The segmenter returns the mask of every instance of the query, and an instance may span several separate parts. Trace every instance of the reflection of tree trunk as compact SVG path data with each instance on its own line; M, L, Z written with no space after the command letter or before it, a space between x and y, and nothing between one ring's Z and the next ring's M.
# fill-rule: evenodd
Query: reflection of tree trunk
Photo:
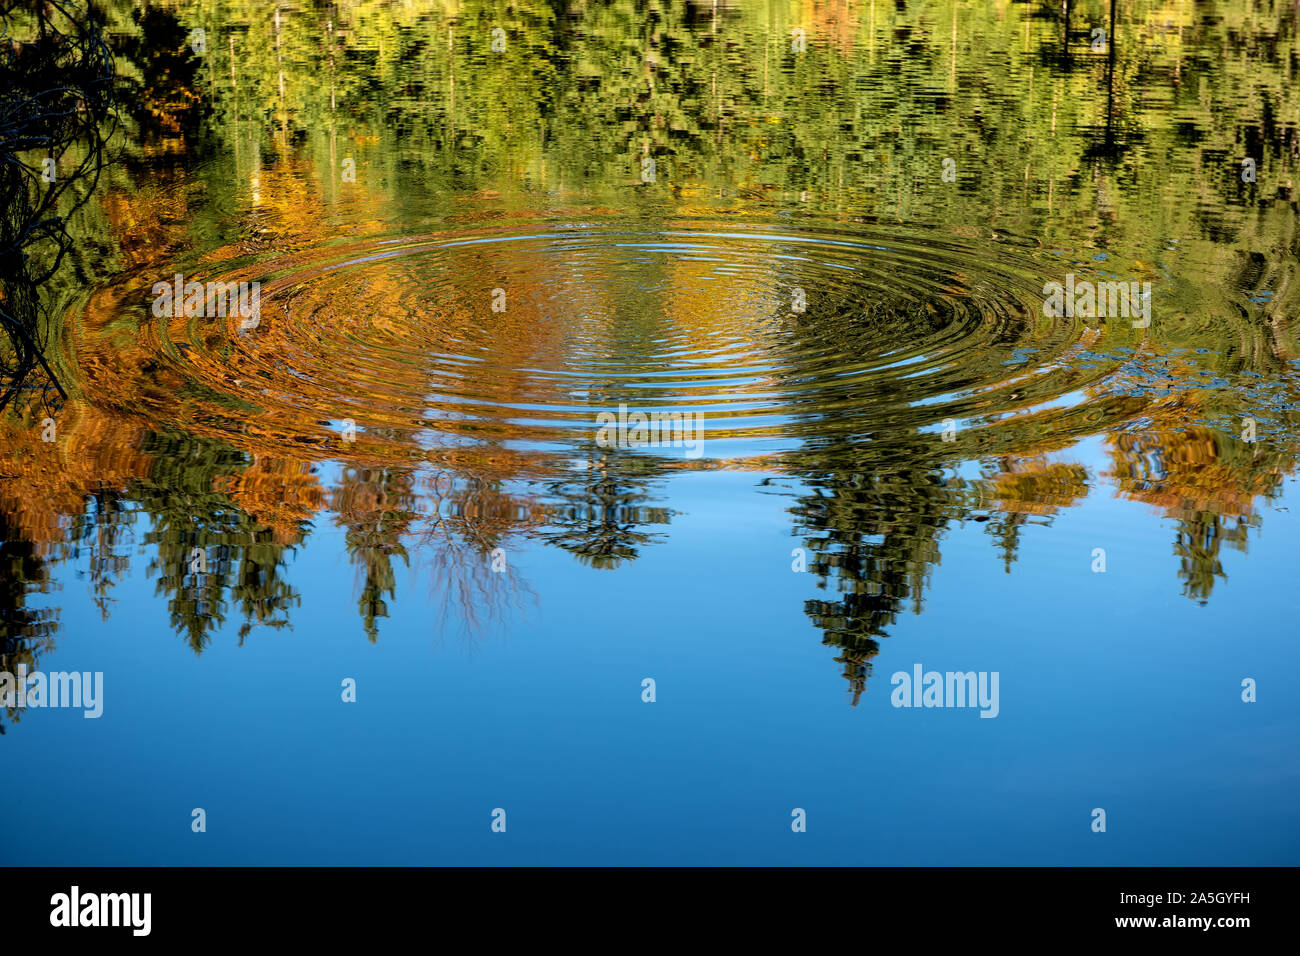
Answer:
M330 152L330 188L331 204L336 205L338 201L338 183L337 136L333 40L333 22L332 18L327 21L324 39L327 49L330 83L330 128L329 132ZM331 4L331 13L334 9Z
M951 42L950 85L952 92L956 93L956 57L957 35L957 4L953 4L953 12Z
M1064 25L1062 42L1063 58L1064 63L1068 67L1071 59L1070 38L1070 29L1072 13L1072 0L1064 0Z
M277 2L274 19L275 25L279 99L279 106L282 148L287 145L287 119L285 111L285 81L283 68L281 42L281 20L279 3Z
M1273 342L1273 351L1275 355L1287 361L1292 361L1297 357L1293 348L1287 343L1288 323L1283 309L1275 304L1286 301L1291 283L1292 272L1284 271L1275 291L1271 313L1268 320Z
M230 71L231 75L232 97L232 119L233 127L232 146L234 158L234 166L236 177L240 176L241 165L240 160L240 133L239 129L240 115L238 103L238 87L235 63L235 39L232 33L229 38Z
M868 36L868 59L870 64L874 65L875 13L875 0L871 0Z
M844 655L832 659L836 662L844 664L844 670L841 676L848 680L852 694L851 706L856 707L866 689L867 679L871 671L870 657L874 656L876 650L845 649Z
M1109 32L1107 37L1108 59L1108 94L1106 128L1106 144L1108 154L1114 151L1113 120L1114 76L1116 53L1115 14L1115 0L1111 0L1110 8Z

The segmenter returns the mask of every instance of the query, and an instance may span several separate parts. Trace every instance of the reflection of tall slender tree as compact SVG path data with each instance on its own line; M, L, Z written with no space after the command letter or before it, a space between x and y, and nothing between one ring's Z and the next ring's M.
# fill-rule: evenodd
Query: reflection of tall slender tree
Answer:
M27 600L32 594L47 592L51 582L48 565L31 542L22 539L12 526L7 512L0 508L0 671L15 673L19 664L26 664L29 671L37 667L38 655L52 650L57 627L56 612L30 608ZM21 712L17 708L6 708L9 719L17 721ZM0 722L0 734L5 731Z
M994 538L1003 561L1005 571L1009 574L1018 554L1021 528L1027 523L1027 517L1024 513L1004 512L995 516L990 520L987 532Z
M1211 595L1216 578L1226 578L1219 558L1222 547L1226 542L1242 552L1246 550L1251 522L1245 519L1233 520L1215 512L1197 511L1178 520L1173 553L1180 558L1179 576L1183 581L1183 595L1204 605Z
M415 517L416 498L413 487L414 475L410 469L371 469L359 467L343 468L340 484L334 496L337 524L345 529L345 546L362 579L358 603L358 608L367 638L373 643L378 637L378 619L389 616L385 596L395 597L396 578L393 566L394 557L409 563L407 550L401 539L408 532Z
M126 570L129 556L117 553L123 544L129 544L131 527L134 523L135 512L130 508L125 498L118 492L101 488L90 496L87 512L74 518L71 537L73 541L84 543L88 550L89 585L93 600L103 620L107 620L112 599L108 594L111 588Z

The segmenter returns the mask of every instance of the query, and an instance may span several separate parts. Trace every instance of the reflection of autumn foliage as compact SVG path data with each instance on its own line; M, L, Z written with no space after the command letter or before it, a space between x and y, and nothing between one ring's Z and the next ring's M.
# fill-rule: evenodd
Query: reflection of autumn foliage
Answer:
M153 460L140 452L142 430L130 424L103 417L93 407L73 402L53 414L53 441L41 440L45 430L42 417L0 420L0 447L5 448L5 460L0 469L0 510L6 517L14 534L33 544L43 557L61 558L67 555L69 521L84 510L87 499L101 488L119 488L128 480L148 474Z
M1185 595L1203 603L1209 598L1216 579L1225 577L1219 557L1224 543L1243 553L1247 550L1249 529L1260 524L1254 508L1257 499L1275 495L1285 474L1294 470L1294 457L1274 447L1240 441L1219 431L1199 426L1112 436L1113 476L1123 496L1155 506L1178 523L1174 552L1179 557Z
M385 4L344 6L360 44L318 22L339 12L293 7L284 62L265 7L240 3L220 31L206 60L190 55L181 21L154 8L135 19L121 50L139 69L137 122L146 135L130 147L147 174L98 193L115 275L67 325L79 400L56 412L57 442L47 444L32 413L0 425L0 556L5 576L0 659L17 660L52 642L56 614L27 604L51 585L50 565L89 549L93 600L107 613L112 582L126 572L133 515L148 516L152 569L176 630L199 652L228 613L242 615L242 628L287 626L298 596L285 580L286 556L325 514L340 529L358 577L357 612L372 642L398 593L397 565L426 567L444 620L489 623L520 591L507 543L523 534L566 551L588 567L614 569L636 559L671 513L651 495L653 480L680 464L574 450L571 429L595 406L632 398L665 371L663 344L730 341L739 315L779 310L767 276L742 269L715 283L715 263L683 256L613 275L557 268L553 257L505 253L491 242L524 171L559 196L570 157L599 190L601 164L628 162L611 104L623 104L618 56L572 73L609 81L574 91L605 133L562 157L584 134L579 117L555 110L555 85L522 83L503 98L462 71L461 131L546 128L547 152L491 153L448 163L417 134L456 126L455 107L443 99L442 20L425 16L398 32ZM952 446L919 433L934 410L916 395L870 386L843 394L829 365L818 379L775 361L726 385L731 397L762 400L783 389L801 398L792 432L806 443L784 460L763 463L808 482L793 514L826 600L808 600L804 610L838 654L856 704L881 638L909 605L919 613L946 527L973 515L993 538L1009 570L1024 524L1045 523L1089 494L1087 469L1048 457L1115 423L1150 414L1150 430L1111 438L1119 492L1176 518L1185 591L1203 601L1222 572L1218 557L1223 541L1244 550L1257 502L1294 468L1295 450L1248 444L1195 423L1193 411L1147 399L1163 382L1137 377L1133 393L1062 407L1049 401L1089 378L1068 355L1051 376L998 372L998 389L973 395L969 409L997 424L965 428ZM890 176L911 183L939 128L951 143L948 115L979 115L980 156L990 144L1042 170L1077 167L1056 119L1091 78L1069 77L993 103L973 88L899 136L867 101L840 102L860 62L841 56L898 28L924 62L957 47L955 3L925 15L808 0L725 34L763 73L760 110L756 74L687 57L679 83L660 83L654 128L673 131L673 155L710 182L674 187L684 219L715 213L714 188L739 180L746 213L834 180L888 196ZM768 329L814 348L869 355L872 341L904 342L947 321L926 304L889 303L883 287L866 313L848 285L843 298ZM236 321L151 316L149 289L183 261L200 278L265 279L266 310L256 335L240 335ZM373 255L401 221L394 209L447 185L456 196L454 259L433 251L453 231L400 237L410 255L364 273L338 265ZM1269 344L1280 362L1295 357L1286 285L1265 276L1237 282L1225 254L1222 287L1274 289ZM936 297L975 307L977 274L954 269L931 287ZM1068 223L1094 202L1056 177L1045 186ZM620 33L587 30L576 57L607 48L643 57ZM782 117L762 125L762 164L725 120ZM710 440L753 436L743 415L712 417ZM717 134L681 123L701 112L690 90L711 91ZM221 111L203 151L186 136L209 106ZM1029 343L1032 322L1012 313L999 346ZM819 60L790 55L788 25L805 28ZM581 351L601 359L591 384L565 373ZM1084 328L1075 352L1107 351L1113 337ZM981 237L970 208L954 205L955 235ZM950 477L955 458L985 462L978 481ZM664 35L650 46L667 51L698 48L691 34ZM263 155L273 88L281 145ZM358 180L340 182L337 161L349 153L360 161ZM1243 239L1239 251L1285 246L1268 232ZM866 144L884 139L900 151L861 163ZM507 311L487 311L487 293L498 285L510 293ZM1200 369L1170 362L1172 392ZM434 460L455 476L450 488L430 487ZM1155 138L1149 168L1160 175L1168 138ZM342 461L338 484L323 486L317 469ZM526 480L543 489L535 499L504 490ZM356 442L342 442L336 422L355 419ZM214 62L232 68L229 89L213 81ZM1051 95L1051 136L1041 135L1049 113L1030 97ZM526 452L563 434L564 452ZM403 80L386 91L374 79L396 68ZM1269 374L1263 343L1245 352ZM543 71L492 70L492 76L543 76ZM1147 193L1123 191L1140 213ZM329 56L329 112L321 69ZM1001 363L1002 347L978 360Z
M987 476L979 488L979 508L993 507L986 531L993 537L1002 556L1007 574L1018 555L1020 529L1033 517L1049 519L1053 515L1087 497L1089 489L1089 476L1086 468L1080 464L1052 461L1040 454L1021 458L1008 456L997 460L998 470Z
M241 338L233 321L152 316L151 283L172 277L169 260L187 246L188 190L164 175L169 187L107 192L102 201L120 249L121 278L94 291L74 332L79 394L95 396L94 404L75 401L56 414L57 442L41 442L38 421L9 422L3 439L11 457L0 491L0 508L37 553L60 560L72 553L71 525L95 541L93 592L107 614L109 585L128 568L113 515L145 510L153 523L143 542L155 548L150 571L168 602L172 624L198 653L233 607L244 616L241 637L256 625L284 627L298 596L283 582L284 553L307 539L314 516L332 512L361 577L358 612L371 641L397 590L395 563L409 563L412 544L444 601L471 629L495 616L522 586L508 560L494 572L492 555L512 534L563 514L565 506L509 497L499 489L528 471L526 456L499 447L485 455L471 447L444 449L440 457L457 484L445 502L421 484L420 418L392 404L353 408L339 405L341 393L329 379L317 383L298 375L293 363L318 348L312 331L372 322L378 334L411 334L413 327L397 328L390 305L402 291L383 275L369 288L373 310L334 310L326 297L301 327L286 320L303 303L277 299L273 280L258 336ZM507 263L513 307L489 330L468 302L480 292L478 277L463 272L445 278L454 291L441 313L413 326L429 337L421 347L432 353L447 350L446 334L479 338L497 354L478 374L479 399L488 408L527 400L551 404L563 397L564 384L556 381L553 393L524 395L531 378L521 370L544 363L562 347L557 324L542 321L541 309L575 290L547 290L541 263ZM230 280L256 276L224 265L274 245L281 267L299 271L319 268L303 250L325 242L322 184L291 155L257 170L258 191L238 239L201 256L198 268ZM412 363L387 375L411 392L433 391L428 370ZM337 488L324 488L315 471L327 459L346 462ZM330 372L363 377L347 353L324 356ZM358 421L356 441L345 444L329 422L349 415ZM306 399L263 409L259 396L278 390ZM446 430L455 430L462 405L434 405ZM510 426L501 436L517 439L544 438L544 433ZM484 256L476 265L482 275L497 273L504 265ZM169 425L166 435L149 430L158 421Z
M310 465L298 460L255 457L249 466L238 474L214 476L214 490L224 490L249 516L255 524L271 531L276 541L282 544L296 543L303 538L303 525L323 509L326 495Z
M1123 496L1152 505L1176 518L1207 511L1233 516L1252 515L1256 498L1275 493L1284 475L1294 469L1294 461L1261 444L1245 443L1210 428L1194 425L1178 430L1114 434L1110 442L1114 464L1112 475Z
M859 25L853 6L845 0L802 0L800 5L801 15L798 23L808 31L810 43L820 40L833 44L839 51L847 53L853 50L855 31Z
M518 529L542 519L546 509L532 502L511 498L475 478L473 491L461 480L443 505L443 521L422 531L417 519L431 512L432 491L419 491L412 470L345 468L335 489L323 488L311 461L247 454L223 445L178 434L158 435L93 406L72 402L56 414L52 442L42 441L42 422L6 419L0 437L7 455L0 483L0 519L5 527L3 552L8 600L3 610L3 653L16 662L51 644L56 625L53 612L28 610L27 596L49 590L51 562L67 560L80 548L89 549L91 596L107 616L111 583L129 570L130 516L143 509L153 524L141 543L152 547L151 574L168 600L172 624L199 653L233 606L242 615L241 639L255 626L284 627L298 598L283 580L285 551L304 542L315 517L331 509L363 576L360 612L367 634L377 637L376 619L387 615L383 597L394 593L393 558L407 559L406 538L414 541L466 621L484 620L521 587L511 568L502 574L490 571L490 553ZM194 568L195 555L202 554L202 568Z
M1088 472L1083 465L1061 462L1054 462L1040 456L1026 458L1007 458L1000 461L1001 469L987 481L985 491L995 499L999 511L1024 515L1050 515L1070 506L1086 497L1089 489Z
M39 655L53 649L59 611L28 606L33 596L50 593L52 565L71 558L78 548L88 551L92 598L106 613L108 588L123 569L113 552L122 537L123 520L110 489L148 471L149 457L138 452L138 435L128 427L115 428L81 404L72 401L55 414L53 432L47 431L44 411L0 418L0 448L5 449L0 471L0 647L0 670L12 671L20 662L35 670ZM56 441L42 441L43 434L56 437ZM16 720L19 712L10 710L10 717Z

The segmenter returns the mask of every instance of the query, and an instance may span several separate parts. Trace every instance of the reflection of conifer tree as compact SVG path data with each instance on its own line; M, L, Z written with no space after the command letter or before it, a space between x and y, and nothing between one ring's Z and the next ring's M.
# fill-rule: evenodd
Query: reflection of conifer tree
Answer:
M1005 572L1009 574L1013 563L1017 559L1020 535L1020 530L1027 520L1027 515L1008 512L994 516L989 522L988 533L994 537L1003 560Z
M29 594L46 592L50 586L49 568L31 542L22 540L16 535L5 511L0 508L0 671L14 673L19 664L26 664L29 671L38 667L38 655L52 650L57 629L56 612L29 608L27 604ZM18 708L6 708L9 719L16 721L21 716ZM0 724L0 733L4 732L3 724Z
M671 511L665 507L649 505L648 482L639 476L652 466L649 461L638 461L631 455L614 458L601 454L598 461L588 458L586 470L581 474L549 483L547 529L542 535L544 541L573 553L583 564L600 569L612 569L638 556L639 548L651 543L660 536L641 530L647 524L669 524Z
M179 528L169 522L160 526L157 568L178 570L164 570L159 576L155 594L170 593L168 604L172 627L186 638L188 644L198 655L209 644L211 633L224 624L226 607L224 597L230 578L230 563L226 546L198 543L209 542L215 535L210 527L202 527L196 522L184 521ZM207 571L197 570L192 567L200 552Z
M823 642L843 650L836 661L844 664L855 706L870 674L870 659L879 652L877 638L884 635L909 600L919 613L930 566L939 562L938 540L958 504L956 490L945 484L937 473L920 468L880 473L841 471L811 477L816 493L802 497L794 510L797 531L812 554L807 569L818 577L819 588L833 585L841 594L836 600L808 600L804 608L809 617L824 633Z
M240 559L232 594L245 618L239 633L241 643L256 625L280 629L289 625L287 614L290 606L299 606L301 602L298 595L281 576L286 549L275 542L273 533L268 529L249 530L247 546L239 549Z
M343 470L340 486L335 496L336 523L345 529L345 545L362 577L358 608L367 638L373 643L378 637L378 619L388 617L388 609L384 597L394 598L396 585L393 558L400 557L404 563L409 563L407 549L400 539L408 532L415 513L415 496L413 490L413 474L410 470L349 468Z
M938 539L960 503L961 489L943 482L941 457L945 450L915 429L926 422L911 408L905 391L889 379L857 383L852 394L845 395L835 360L797 370L800 376L794 384L807 413L799 426L809 435L806 448L792 457L794 471L805 476L814 493L801 497L794 509L796 530L811 553L807 569L818 577L819 588L833 587L840 592L837 600L807 600L804 611L823 632L823 643L838 648L855 706L870 674L870 660L879 652L878 642L910 599L919 613L930 565L938 562ZM948 321L942 303L919 303L882 296L863 303L860 289L847 285L822 289L807 311L787 318L790 335L832 355L869 354L879 340L899 342L928 336ZM858 410L867 405L876 411L868 424Z
M154 455L155 465L149 480L137 483L133 495L152 519L153 528L144 540L157 546L156 556L149 570L157 575L157 594L167 594L172 627L187 637L187 643L199 654L209 643L211 634L225 622L227 592L238 603L245 616L241 640L255 623L283 627L288 618L273 619L298 600L296 594L280 577L286 547L271 540L265 529L224 492L213 490L221 476L233 476L248 466L242 454L212 441L187 436L153 435L143 450ZM195 548L201 552L206 571L194 568Z

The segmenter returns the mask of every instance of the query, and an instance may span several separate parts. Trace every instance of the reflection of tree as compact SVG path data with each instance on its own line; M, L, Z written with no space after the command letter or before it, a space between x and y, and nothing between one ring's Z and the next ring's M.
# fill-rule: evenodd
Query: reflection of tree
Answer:
M1247 550L1247 535L1252 522L1240 518L1234 522L1222 515L1197 511L1179 520L1173 552L1181 559L1179 575L1183 580L1183 594L1204 605L1211 595L1216 578L1226 578L1219 560L1220 551L1225 542L1243 553Z
M807 569L817 576L819 587L839 591L836 600L809 600L804 608L829 645L842 649L841 662L856 704L865 687L879 642L908 603L920 614L931 567L939 562L939 542L949 523L976 512L993 511L990 531L998 541L1007 569L1015 559L1020 529L1032 515L1046 516L1087 495L1087 472L1082 466L1008 454L987 462L982 479L973 485L945 475L955 448L925 430L934 424L936 410L910 382L881 375L846 392L834 363L798 369L797 390L802 411L797 427L807 440L803 449L787 457L792 471L803 477L811 491L794 507L795 530L811 553ZM916 303L882 296L865 305L854 301L855 290L849 287L825 291L804 313L792 316L787 328L807 349L824 348L845 355L873 355L881 343L925 341L952 320L953 299ZM996 333L1007 342L1023 340L1023 315L1003 316ZM943 389L955 391L973 384L962 376L979 376L974 358L944 380ZM1040 438L1008 432L1001 441L1018 444ZM989 364L1000 360L992 348L981 359ZM989 514L978 513L975 520L989 521Z
M30 595L48 591L50 584L49 568L32 543L15 535L7 513L0 508L0 672L15 673L19 664L26 664L29 671L36 669L39 654L52 650L57 626L56 612L30 608L27 601ZM17 707L5 708L10 719L18 721L21 711ZM0 722L0 734L5 731Z
M547 516L545 529L539 534L542 540L572 553L585 565L599 569L612 569L638 556L640 549L661 537L641 529L649 524L669 524L671 512L668 508L644 504L651 500L645 475L652 465L631 455L593 457L589 452L584 471L548 483L546 487Z
M174 13L158 5L148 4L142 9L131 10L131 28L115 30L115 51L120 59L130 67L122 79L127 92L124 101L141 139L193 130L204 111L200 89L202 58L193 53L191 29L179 21Z
M995 541L1007 574L1018 555L1020 530L1036 516L1042 524L1050 520L1050 516L1087 497L1089 489L1089 476L1086 468L1078 464L1051 461L1042 456L1017 457L1004 455L993 463L996 467L985 467L981 491L997 510L989 517L986 531Z
M434 515L419 538L429 566L432 591L440 597L438 624L458 618L468 636L476 636L502 621L507 605L517 604L521 594L530 591L515 570L505 547L508 536L520 527L531 506L503 493L499 483L487 483L474 474L448 487L449 476L441 472L430 481Z
M1225 544L1243 553L1247 551L1249 530L1261 523L1252 503L1257 497L1270 498L1278 492L1284 474L1294 468L1295 452L1275 445L1246 443L1222 432L1201 426L1175 427L1181 419L1181 410L1172 406L1157 415L1165 430L1120 434L1112 438L1113 473L1122 495L1160 508L1178 523L1173 550L1179 561L1184 595L1203 604L1209 599L1216 579L1226 577L1219 558Z
M408 469L393 469L348 467L343 470L339 487L334 496L334 506L337 511L336 523L345 529L345 545L362 579L358 603L358 608L367 638L374 643L378 637L377 619L388 617L388 607L383 596L394 597L396 586L393 558L409 563L407 551L400 538L410 530L415 508L412 472Z
M922 467L895 469L885 460L874 460L859 447L841 446L820 449L816 456L834 471L812 471L806 476L813 493L802 496L792 511L795 516L795 531L811 554L806 569L817 576L819 588L833 587L840 594L835 600L808 600L804 611L823 634L823 642L843 651L835 660L843 664L855 707L870 675L870 660L879 652L878 642L909 601L919 614L930 568L939 561L938 540L960 504L960 491L944 482L938 472Z
M118 553L120 547L130 542L134 513L121 494L100 488L90 496L86 513L75 516L71 539L82 544L88 549L89 581L92 598L104 621L108 620L110 607L113 602L109 592L128 566L128 555Z
M255 625L286 627L288 609L299 601L298 595L281 577L286 548L263 523L256 520L223 490L248 463L240 453L214 443L185 436L153 436L145 449L156 453L156 464L148 480L139 482L131 493L153 521L144 543L157 547L150 571L157 574L157 593L167 595L172 625L199 654L225 619L228 595L244 614L241 641Z
M504 495L499 487L474 476L456 477L442 470L418 487L413 469L345 467L332 499L336 523L345 529L345 544L362 577L358 605L365 632L371 642L378 640L378 619L388 616L388 601L396 597L395 558L409 565L411 554L404 539L415 541L417 558L428 565L431 585L441 604L434 618L438 627L458 618L468 635L476 636L497 620L524 587L503 548L506 538L527 519L529 505Z
M735 208L771 219L774 190L804 190L880 221L920 205L936 233L1005 221L1005 211L1048 207L1042 238L1161 254L1167 235L1194 236L1214 301L1184 321L1147 330L1155 348L1207 348L1213 373L1285 379L1295 358L1294 302L1294 220L1289 195L1295 136L1271 117L1294 115L1297 93L1286 68L1253 52L1295 29L1289 7L1273 22L1227 8L1224 30L1207 28L1220 14L1123 10L1124 45L1033 80L1037 41L1008 44L1004 9L961 9L962 44L973 63L1006 58L1006 85L956 84L937 96L949 55L944 33L957 4L877 5L869 20L848 12L833 50L813 31L814 56L794 57L785 42L792 7L755 12L729 4L717 35L706 8L679 0L578 5L563 17L541 0L511 6L509 52L489 58L483 45L500 9L477 1L423 10L370 0L334 6L284 5L278 29L273 6L256 0L178 1L169 7L107 5L118 70L128 90L132 165L105 170L112 186L99 219L70 220L31 165L0 173L4 207L0 307L13 317L5 361L26 371L60 329L34 321L35 288L57 250L21 263L12 252L43 202L104 265L146 280L184 251L214 264L294 251L327 239L341 217L360 236L374 231L357 208L387 225L410 222L388 212L439 195L468 208L469 221L512 207L483 197L527 185L625 198L643 149L660 158L660 189L639 189L635 200L695 216L694 194L740 185L764 201ZM780 387L807 448L790 466L810 487L795 511L821 585L837 593L806 605L858 698L879 643L909 603L918 608L947 522L974 513L1010 569L1024 528L1088 494L1086 471L1042 456L1098 429L1097 419L1044 412L967 429L946 450L916 434L941 416L922 400L987 382L1008 349L1032 340L1035 316L1012 310L981 319L991 347L925 377L838 378L844 356L874 355L871 344L934 340L984 292L955 266L940 269L941 243L924 277L934 296L826 280L805 313L780 320L806 362ZM321 407L250 429L242 398L202 399L176 365L149 351L131 286L103 283L81 326L84 438L119 446L120 457L82 447L58 460L17 426L5 449L27 453L0 501L5 659L53 639L55 614L27 608L30 595L48 589L55 541L87 549L94 602L107 615L134 513L151 518L154 567L176 628L199 650L231 609L242 616L241 639L254 625L284 626L296 596L283 579L284 557L327 503L308 473L325 444L303 443L303 460L267 460L264 449L324 431ZM615 568L638 556L670 514L649 492L660 465L645 455L597 455L558 478L545 455L527 461L547 491L536 509L500 491L519 455L474 467L429 528L412 478L423 453L409 431L368 431L330 501L361 580L358 614L371 641L396 594L396 567L417 539L447 611L471 622L497 613L516 581L491 569L491 552L523 527L595 568ZM1175 519L1184 593L1203 602L1222 573L1222 544L1245 549L1257 498L1272 495L1297 458L1294 442L1250 445L1192 423L1211 417L1196 410L1111 441L1120 492ZM603 361L647 380L634 387L603 385L602 403L652 398L669 316L691 316L703 341L724 308L671 308L689 282L651 257L584 301L591 330L610 317ZM52 75L93 95L63 119L85 124L105 106L94 48L46 36L39 42L0 45L0 153L48 122L31 96ZM562 403L564 395L526 393L531 377L575 332L540 309L486 364L477 388L494 405ZM1122 145L1134 176L1098 216L1095 183L1119 174L1089 152L1089 139ZM342 192L324 131L344 129L356 154L381 174ZM1223 171L1222 156L1261 156L1278 198ZM19 0L0 14L33 42L36 20L69 5ZM272 111L301 147L264 169L261 150ZM1153 382L1143 369L1136 393L1106 421L1146 414L1155 387L1186 391L1186 382ZM936 193L919 174L948 152L959 158L962 188ZM516 423L468 418L464 436L519 445ZM848 55L890 36L908 37L909 63ZM979 487L946 478L945 462L978 456L985 464ZM551 282L549 264L511 273L513 317L519 292ZM229 444L139 433L157 424L227 435ZM229 356L224 329L197 329L206 356ZM204 58L189 52L187 26L207 21L212 32ZM808 274L794 247L777 267L784 287ZM1201 83L1169 87L1143 79L1194 68ZM1180 33L1139 29L1167 15L1182 19ZM254 172L263 197L250 208L240 193ZM1269 290L1269 303L1242 307L1242 290ZM1238 422L1253 398L1215 412ZM188 572L194 547L208 559L205 573ZM498 264L486 248L478 261L485 276ZM481 277L472 267L457 278L469 290ZM1112 98L1094 95L1104 69ZM1082 52L1081 11L1070 41ZM1295 412L1278 429L1294 436Z
M932 445L924 445L920 436L897 435L894 447L850 444L816 445L795 457L810 489L791 510L795 518L795 533L811 553L806 569L818 577L818 586L840 592L835 600L807 600L804 611L824 635L823 642L843 650L836 662L843 663L855 706L870 674L870 661L879 651L878 637L885 636L907 604L920 614L931 569L940 562L940 542L950 522L973 516L995 537L1007 570L1016 559L1019 530L1035 515L1040 521L1088 495L1088 474L1084 466L1032 456L1021 460L1009 455L987 463L982 480L972 483L947 477Z
M61 396L67 397L44 354L53 334L50 311L40 287L54 276L75 244L67 229L68 220L89 197L100 174L112 105L113 64L95 21L74 3L47 0L19 4L0 11L0 323L7 333L8 347L0 356L0 410L7 406L33 370L40 366ZM20 26L26 40L10 39Z

